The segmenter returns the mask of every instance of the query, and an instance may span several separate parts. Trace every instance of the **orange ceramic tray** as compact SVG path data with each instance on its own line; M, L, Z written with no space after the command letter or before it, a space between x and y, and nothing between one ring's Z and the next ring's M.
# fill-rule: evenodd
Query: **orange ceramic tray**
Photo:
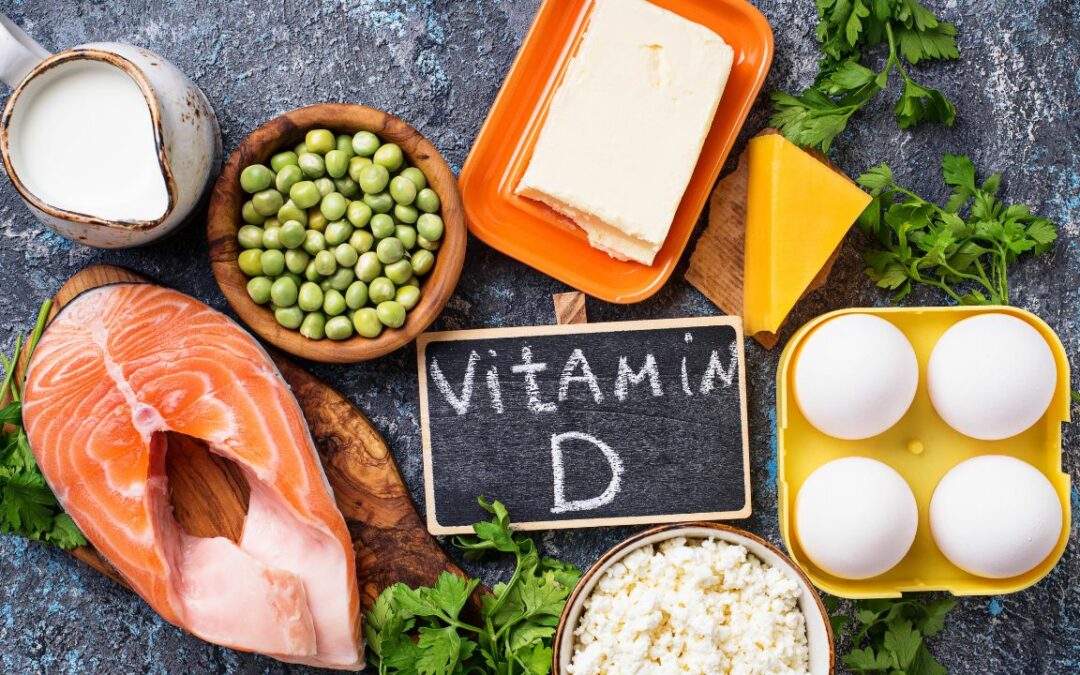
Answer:
M650 0L655 4L712 29L734 48L735 56L731 74L706 141L665 243L651 266L616 260L590 246L585 233L548 206L513 194L527 164L552 96L582 36L593 0L544 0L458 179L470 228L475 235L493 247L592 296L611 302L628 303L644 300L659 290L674 270L728 154L770 68L773 52L773 36L769 25L759 11L744 0Z

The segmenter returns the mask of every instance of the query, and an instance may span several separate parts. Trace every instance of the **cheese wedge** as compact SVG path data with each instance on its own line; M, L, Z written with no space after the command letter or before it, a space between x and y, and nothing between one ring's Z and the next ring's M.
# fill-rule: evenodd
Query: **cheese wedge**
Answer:
M761 332L775 333L795 304L828 261L871 198L845 176L777 134L769 134L750 139L748 147L749 170L744 258L744 294L743 311L745 331L751 335Z
M591 245L617 258L651 264L665 240L710 128L733 63L733 50L712 30L643 0L596 0L584 37L554 96L524 175L516 187L516 193L545 203L586 231Z

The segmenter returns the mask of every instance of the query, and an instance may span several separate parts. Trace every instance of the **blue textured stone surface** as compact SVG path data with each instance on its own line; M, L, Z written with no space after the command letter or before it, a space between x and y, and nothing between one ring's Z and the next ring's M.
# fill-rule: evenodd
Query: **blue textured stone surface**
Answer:
M126 41L157 51L190 75L204 90L220 118L226 153L263 120L300 105L325 101L359 102L388 110L415 124L459 170L536 10L536 0L373 0L244 2L120 0L2 0L1 10L53 51L99 39ZM942 151L970 154L981 171L1002 170L1006 195L1061 224L1061 240L1052 254L1020 263L1011 273L1013 303L1036 312L1058 331L1071 357L1080 351L1080 248L1080 162L1075 153L1080 134L1080 8L1074 0L986 1L930 0L927 5L958 26L962 61L916 67L919 76L955 100L960 114L953 129L926 125L908 133L895 128L885 95L856 119L833 151L836 162L851 174L888 160L903 182L925 196L944 196L937 168ZM284 673L304 670L211 646L162 621L137 598L54 549L0 536L0 673ZM1007 596L962 598L943 633L931 640L932 649L953 673L1080 673L1080 559L1076 535L1080 497L1074 487L1072 540L1059 566L1030 590ZM115 263L143 272L225 311L226 305L208 269L201 218L168 242L137 250L110 252L79 247L51 234L31 218L5 177L0 179L0 346L9 351L17 332L26 329L39 303L75 271L90 263ZM551 294L567 288L471 239L462 282L436 327L444 329L552 323ZM347 394L386 436L416 499L422 486L414 352L406 349L375 362L353 366L312 365L312 371ZM767 352L751 342L748 357L754 516L738 524L777 543L773 376L780 349ZM813 1L758 0L776 34L776 59L765 89L793 90L809 83L816 69ZM852 234L827 285L799 303L783 334L824 311L851 306L884 305L888 300L864 278L858 256L864 241ZM589 315L595 321L710 315L718 310L682 280L682 267L663 290L650 300L627 308L590 300ZM539 533L545 552L586 566L631 530L621 528ZM1066 426L1064 468L1074 475L1080 464L1076 431ZM742 140L768 120L768 103L758 100ZM490 583L507 570L499 565L468 565ZM918 291L907 304L942 304L939 293Z

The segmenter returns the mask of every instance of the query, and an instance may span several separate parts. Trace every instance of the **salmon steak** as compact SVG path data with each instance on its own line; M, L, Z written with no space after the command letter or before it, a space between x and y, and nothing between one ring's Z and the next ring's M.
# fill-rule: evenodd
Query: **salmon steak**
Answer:
M337 506L300 407L268 354L251 336L225 315L182 293L149 284L116 284L87 291L66 305L48 325L28 365L22 417L35 458L60 503L89 540L131 586L163 618L205 640L234 649L261 653L288 662L346 670L363 669L358 589L352 540ZM200 537L187 533L173 516L165 459L170 431L198 439L213 453L238 465L251 488L247 512L238 542L222 536Z

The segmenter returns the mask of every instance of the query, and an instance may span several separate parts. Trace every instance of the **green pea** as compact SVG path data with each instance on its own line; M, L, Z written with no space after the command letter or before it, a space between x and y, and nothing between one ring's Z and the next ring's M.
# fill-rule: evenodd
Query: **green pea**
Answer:
M437 241L442 238L444 231L444 224L440 216L432 213L425 213L419 217L417 224L417 230L420 236L432 242Z
M336 316L342 314L347 308L344 297L338 290L331 288L324 293L323 305L323 309L328 316Z
M288 249L294 249L299 247L305 240L306 231L303 225L299 221L291 220L280 226L280 240L282 245Z
M389 193L396 203L402 205L410 205L415 199L417 195L417 190L416 185L409 179L400 175L395 177L390 181L389 188Z
M312 229L320 232L324 232L329 221L321 212L318 206L314 207L311 207L308 212L308 221L307 225L308 229Z
M384 267L384 275L398 286L405 284L413 275L413 271L411 263L408 259L401 259Z
M279 250L283 248L280 239L281 227L274 227L272 228L264 229L263 238L263 248L270 249Z
M371 250L374 244L374 237L368 230L362 229L356 229L351 235L348 242L351 247L359 254L361 254Z
M352 139L352 148L357 155L365 157L369 157L377 151L380 145L380 141L376 135L368 131L360 131L355 134Z
M373 235L376 239L384 239L393 236L396 228L392 218L388 215L380 213L372 217L370 223L370 228Z
M419 276L426 274L432 269L435 261L435 255L430 251L422 249L413 253L411 257L411 266L414 273Z
M325 333L326 337L332 340L339 341L352 337L353 333L353 324L346 316L335 316L327 321L325 327Z
M382 165L373 163L364 167L360 172L358 182L362 190L367 193L379 193L386 189L390 179L389 171Z
M319 282L320 288L324 293L332 289L330 282L328 278L324 278Z
M352 158L355 153L352 146L352 137L346 134L341 134L336 137L336 149L346 154L347 158Z
M337 192L332 192L324 196L320 204L320 212L330 221L337 221L344 217L346 213L348 202L344 196Z
M396 262L402 259L405 250L402 242L395 237L391 236L380 240L376 248L377 254L380 261L385 265Z
M387 213L394 207L394 202L391 196L386 191L381 193L365 194L362 200L376 213Z
M292 186L304 179L303 173L299 167L295 165L286 165L277 175L275 179L275 185L276 189L284 194L288 194Z
M302 246L305 251L314 257L320 252L326 250L326 242L323 234L314 230L307 230L305 234L305 240Z
M273 283L271 291L271 298L275 305L282 307L288 307L296 304L298 293L298 289L295 282L292 278L283 276L276 279Z
M248 224L243 226L238 230L237 237L238 242L242 249L260 248L262 244L263 229L255 225Z
M402 151L400 147L393 143L387 143L382 145L377 149L372 158L374 163L385 167L388 171L393 172L397 171L404 163L404 159Z
M275 228L280 226L281 222L276 216L273 216L268 218L263 222L262 226L264 229L270 229Z
M370 302L377 305L382 302L393 299L396 293L396 288L393 282L388 278L384 276L380 276L369 282L369 298Z
M277 189L265 189L253 195L251 200L256 212L265 217L269 217L275 215L284 203L284 199L281 193L276 190Z
M415 206L399 204L395 204L393 211L395 218L402 223L411 224L415 223L418 219L419 213Z
M427 182L426 177L422 171L415 167L408 167L400 171L400 175L412 181L418 191L427 187Z
M309 339L315 340L319 340L325 337L325 333L326 317L322 312L314 311L305 316L299 330L300 334Z
M291 279L296 287L299 288L303 280L299 275L290 271L285 271L281 277Z
M377 314L380 321L383 325L392 328L399 328L404 324L406 317L406 311L404 307L394 300L390 300L380 303L377 307Z
M356 227L364 227L368 223L372 216L372 211L370 207L362 201L351 201L347 207L346 216L349 222Z
M304 313L298 306L291 306L287 307L278 307L275 311L275 318L279 324L286 328L292 329L296 329L300 327L304 318Z
M371 165L372 163L370 159L366 157L354 157L350 160L348 173L350 178L359 183L361 173L365 167Z
M419 279L415 276L411 277L406 283L407 286L411 286L420 289L420 283Z
M343 292L355 281L355 274L353 268L339 267L328 279L330 288Z
M315 268L315 263L313 259L311 259L306 266L304 273L304 277L307 281L314 282L322 282L322 276Z
M261 276L263 273L261 258L263 251L259 249L249 249L240 253L238 257L238 264L242 272L249 277ZM381 265L379 271L381 274Z
M268 188L274 179L274 173L262 164L254 164L247 167L241 172L240 179L241 186L244 191L251 194L257 193Z
M298 206L289 198L279 210L277 214L277 219L282 223L292 220L296 220L302 224L308 225L308 215L306 210Z
M420 289L412 286L407 285L397 288L395 300L399 304L407 311L411 311L418 303L421 295Z
M440 210L441 202L435 191L430 188L421 189L417 196L415 202L416 207L421 211L428 213L434 213Z
M330 246L335 246L347 242L354 230L353 226L345 220L337 220L328 224L325 233L326 243Z
M416 246L417 230L409 225L397 225L395 229L395 236L402 244L406 250L413 250Z
M274 154L270 161L271 167L274 171L280 173L283 168L287 166L293 166L297 165L297 153L290 151L285 151Z
M314 182L318 191L319 191L321 197L324 197L335 191L335 186L333 180L327 177L323 177L315 180Z
M355 269L356 277L360 280L369 284L382 274L382 265L374 251L368 251L359 256ZM259 272L255 272L255 274L261 273L261 269Z
M422 235L418 235L417 241L417 245L422 249L430 251L435 251L440 247L440 243L437 241L433 241L429 240Z
M301 142L295 146L293 150L296 155L304 154L310 152L305 142Z
M260 225L265 221L266 217L257 211L252 201L250 200L243 203L241 214L244 221L249 224Z
M368 301L368 285L362 281L357 280L350 284L346 291L344 296L346 301L347 306L351 309L358 309L364 306Z
M335 272L337 268L337 263L333 253L327 250L323 250L318 252L315 256L315 261L316 269L321 275L328 276Z
M341 178L347 174L350 157L340 150L333 149L327 153L324 161L327 175L328 174L333 178Z
M311 261L311 256L305 251L301 249L288 250L284 253L285 265L289 272L299 275L304 274L309 262Z
M302 310L309 312L313 312L322 308L324 296L323 292L317 283L308 281L300 286L298 296L297 303Z
M349 243L340 243L334 250L334 254L337 261L340 266L351 268L356 264L359 254Z
M261 264L264 274L271 277L275 277L283 273L285 266L284 254L279 250L264 250L261 255Z
M298 164L306 177L310 179L314 179L319 178L325 175L325 163L322 157L311 152L299 153L298 160Z
M375 338L380 334L383 328L382 324L379 319L376 309L371 307L363 307L355 312L353 319L353 324L358 334L367 338Z
M270 293L271 291L272 282L267 276L257 276L250 279L247 284L247 291L251 299L257 304L265 304L270 301L271 297Z
M354 181L351 177L346 176L333 179L336 190L346 197L351 198L357 195L360 191L359 184Z
M300 209L307 209L319 203L321 196L317 187L312 181L302 181L293 185L289 192L289 196L292 202Z
M325 154L332 150L336 147L336 139L333 133L326 129L315 129L307 132L305 136L305 143L309 152L321 154Z

